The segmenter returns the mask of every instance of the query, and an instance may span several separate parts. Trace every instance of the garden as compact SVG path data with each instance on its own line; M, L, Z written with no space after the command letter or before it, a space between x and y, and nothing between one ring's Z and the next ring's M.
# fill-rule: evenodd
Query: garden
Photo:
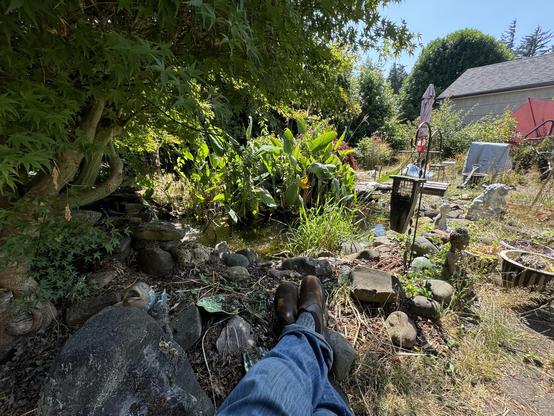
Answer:
M311 2L73 2L45 1L39 4L1 3L5 42L0 47L0 411L4 415L213 414L241 379L279 340L272 304L277 286L284 280L298 283L307 275L319 276L327 299L328 341L334 350L330 377L357 415L437 415L550 414L554 382L554 237L553 136L514 141L517 123L510 111L471 122L448 98L433 105L425 151L415 145L423 130L418 106L428 83L422 73L446 49L433 43L424 49L413 71L397 85L375 65L360 63L358 49L376 49L390 55L415 48L415 36L404 23L395 23L380 14L381 1ZM513 53L495 38L464 29L444 39L468 60L467 67L513 59ZM473 146L507 143L511 167L473 176L467 166ZM409 176L409 166L422 166L420 175ZM490 48L489 62L482 62L484 48Z

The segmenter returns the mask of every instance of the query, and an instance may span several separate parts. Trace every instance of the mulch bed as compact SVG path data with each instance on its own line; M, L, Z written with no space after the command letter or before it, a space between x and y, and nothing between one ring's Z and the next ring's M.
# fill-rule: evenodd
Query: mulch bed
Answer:
M203 297L223 294L229 304L237 308L239 314L251 324L256 346L269 350L275 345L278 336L273 332L272 307L274 292L280 281L266 274L271 267L268 263L249 267L250 277L240 281L229 281L224 274L226 267L218 262L210 262L200 268L194 267L179 271L168 277L156 278L135 271L130 267L124 267L119 277L107 287L93 294L111 291L123 291L135 282L144 281L150 285L159 293L164 289L168 291L171 310L170 314L174 314ZM20 340L14 352L0 368L0 415L34 415L42 385L57 354L67 339L76 329L68 327L60 322L55 322L48 331ZM216 341L229 316L224 314L204 315L208 318L203 337L186 353L202 387L216 405L220 405L230 392L245 374L242 354L223 356L217 352ZM358 304L347 295L347 303L329 300L330 327L344 334L355 347L363 345L365 339L378 337L385 344L390 344L383 326L384 317L399 305L389 305L385 307ZM440 331L431 323L426 321L419 323L422 340L439 352L443 343ZM334 296L339 284L337 277L323 279L322 283L327 293ZM375 267L377 261L353 261L348 264L363 264ZM340 265L336 263L334 276L338 276ZM385 267L391 263L385 260L380 266Z

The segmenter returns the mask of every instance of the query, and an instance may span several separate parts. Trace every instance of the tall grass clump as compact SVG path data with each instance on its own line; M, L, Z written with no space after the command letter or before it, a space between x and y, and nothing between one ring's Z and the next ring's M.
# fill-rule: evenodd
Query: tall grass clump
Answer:
M336 203L327 203L324 205L308 209L301 209L299 218L296 222L292 224L287 233L287 237L286 250L295 255L308 255L313 256L323 250L328 250L334 252L339 250L342 242L346 240L359 238L360 234L357 229L354 212L352 209Z

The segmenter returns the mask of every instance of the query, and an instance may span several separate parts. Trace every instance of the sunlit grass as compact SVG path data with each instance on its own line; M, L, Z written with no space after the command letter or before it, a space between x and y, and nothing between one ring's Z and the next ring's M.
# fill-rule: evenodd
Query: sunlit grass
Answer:
M322 250L328 250L334 252L339 252L342 241L349 240L355 240L362 237L355 222L354 212L350 209L342 205L333 203L328 203L322 206L302 211L299 220L291 225L286 235L286 248L292 255L309 255L314 256Z

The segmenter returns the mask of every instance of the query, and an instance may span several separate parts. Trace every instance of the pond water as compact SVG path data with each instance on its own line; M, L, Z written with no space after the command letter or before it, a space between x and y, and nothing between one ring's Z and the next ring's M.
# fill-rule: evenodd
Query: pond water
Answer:
M248 247L254 249L260 256L268 258L284 251L287 240L287 232L291 225L274 219L258 223L231 226L225 223L213 224L205 226L184 221L183 222L190 230L190 238L205 245L212 247L225 240L233 251ZM389 229L389 211L388 206L381 206L377 204L364 204L357 212L355 217L359 236L368 234L380 223L385 231Z
M191 239L212 247L220 242L226 241L232 251L248 247L254 249L261 257L269 257L283 251L286 240L286 232L288 228L287 224L276 221L268 221L263 223L235 226L231 226L227 224L211 224L207 227L196 224L185 223L191 230Z

